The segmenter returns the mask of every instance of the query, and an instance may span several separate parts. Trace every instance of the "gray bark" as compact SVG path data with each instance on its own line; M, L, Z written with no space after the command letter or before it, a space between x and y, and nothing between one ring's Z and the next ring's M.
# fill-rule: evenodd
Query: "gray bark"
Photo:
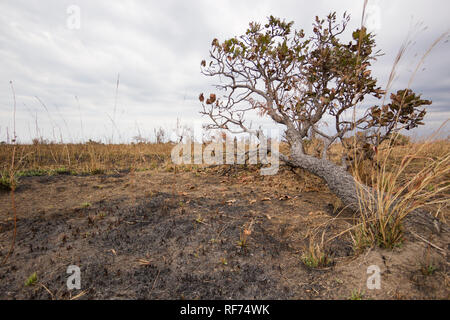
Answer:
M280 159L288 165L292 167L301 168L323 179L329 188L343 203L347 207L355 212L359 212L358 196L358 192L366 192L366 197L372 197L373 191L370 187L359 184L349 172L343 167L337 165L326 159L320 159L303 153L302 149L299 145L291 144L291 153L290 158L280 154ZM405 219L405 225L407 229L422 233L433 234L445 233L445 238L448 239L450 230L447 226L442 224L429 213L422 209L418 209L411 212Z
M344 168L337 165L326 159L320 159L291 149L291 159L281 155L281 160L293 167L301 168L316 175L324 180L331 191L350 209L357 212L359 208L358 204L357 189L356 182L352 175L347 172ZM362 186L364 188L368 187Z

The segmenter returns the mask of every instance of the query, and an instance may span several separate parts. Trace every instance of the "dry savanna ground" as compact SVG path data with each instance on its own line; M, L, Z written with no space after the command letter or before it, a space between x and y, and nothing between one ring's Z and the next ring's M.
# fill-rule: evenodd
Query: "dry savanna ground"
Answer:
M13 145L0 145L0 161L2 173L0 200L0 259L4 261L10 250L14 232L14 213L17 219L14 250L0 269L0 299L306 299L449 299L448 236L437 235L424 229L405 230L402 243L392 249L374 247L356 251L353 234L357 214L345 210L321 179L301 170L284 167L274 176L260 176L258 166L174 166L170 160L171 144L102 145L97 143L77 144L38 144L15 147L14 182L10 178ZM398 184L410 180L429 160L450 153L450 142L445 140L427 144L402 174ZM409 143L395 148L389 159L388 170L394 170L404 155L421 145ZM81 289L67 290L68 265L78 265L81 270ZM381 272L381 289L367 288L368 267L377 265ZM444 224L448 222L450 211L445 202L426 208ZM370 165L361 165L362 176L372 169ZM444 175L437 182L448 184L449 176ZM339 158L339 147L335 147L330 155ZM9 190L13 182L18 183L14 193ZM437 196L448 200L448 192Z

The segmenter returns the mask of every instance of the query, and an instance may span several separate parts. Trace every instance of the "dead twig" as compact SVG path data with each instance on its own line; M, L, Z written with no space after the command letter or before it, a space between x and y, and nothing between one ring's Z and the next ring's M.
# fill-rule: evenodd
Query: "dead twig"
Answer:
M417 234L411 230L409 230L413 235L427 244L442 252L444 256L447 256L447 254L445 250L432 243L421 236Z

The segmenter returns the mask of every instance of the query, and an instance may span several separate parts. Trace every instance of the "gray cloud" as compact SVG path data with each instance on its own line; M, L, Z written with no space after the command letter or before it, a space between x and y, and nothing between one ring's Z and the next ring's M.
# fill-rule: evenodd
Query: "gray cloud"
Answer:
M138 129L145 135L150 135L156 126L174 127L177 117L187 124L195 126L207 121L199 115L200 106L197 100L198 92L209 91L214 82L201 76L198 63L207 56L211 41L215 36L221 39L242 34L250 21L263 21L270 14L296 21L295 27L308 31L315 15L322 16L333 10L341 14L346 11L352 15L351 29L359 25L363 1L261 1L119 1L14 1L1 1L0 33L0 141L5 139L7 126L11 132L13 100L9 80L13 80L17 101L17 131L22 142L34 137L36 117L41 134L49 138L62 134L65 140L82 138L81 121L83 125L83 137L96 139L111 137L117 75L120 74L115 123L124 141L135 135ZM450 7L447 1L434 1L432 6L424 1L374 1L370 3L368 24L377 35L377 43L385 54L374 65L374 72L379 78L379 85L385 85L398 49L409 34L415 44L410 46L407 55L398 67L398 78L392 88L396 90L405 87L417 63L434 40L450 27L446 17ZM422 134L433 130L450 115L449 98L449 43L440 43L428 56L416 77L412 87L434 102L427 117L429 125L420 130ZM67 28L67 8L73 4L81 8L81 27L78 31ZM47 111L39 102L36 96L45 103ZM422 20L422 26L416 26Z

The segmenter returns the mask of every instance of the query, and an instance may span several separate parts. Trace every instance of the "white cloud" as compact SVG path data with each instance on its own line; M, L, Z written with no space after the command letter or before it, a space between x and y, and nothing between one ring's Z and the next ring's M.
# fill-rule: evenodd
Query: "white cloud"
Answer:
M369 2L366 9L366 15L365 22L367 29L371 32L378 32L381 28L382 18L381 7L379 3L379 1L370 1Z
M213 82L199 74L200 60L207 58L210 42L215 37L222 39L243 33L250 21L263 21L270 14L295 21L296 28L309 29L315 15L323 16L330 11L337 11L339 15L346 11L353 16L349 29L359 27L363 1L346 0L340 1L323 0L314 2L308 1L269 0L259 1L146 1L92 1L82 0L75 2L80 9L80 29L67 29L68 8L74 2L51 0L7 0L0 3L0 104L0 141L5 139L6 127L12 128L12 96L9 81L13 81L17 96L17 130L23 141L34 135L36 115L42 132L52 139L53 130L60 131L66 139L76 139L81 136L80 111L85 138L103 138L111 134L112 126L110 119L113 115L117 75L121 74L117 103L116 124L125 140L137 134L137 124L141 132L149 135L158 126L174 127L177 116L190 125L208 121L199 115L200 107L197 98L199 92L209 91ZM399 69L401 75L396 83L398 87L403 86L413 65L437 36L448 28L447 13L450 6L447 1L433 1L433 8L425 1L405 1L369 0L367 24L377 35L377 43L386 55L375 64L374 74L380 77L380 85L385 82L398 49L417 20L429 27L427 31L413 33L417 43L411 49ZM435 116L430 112L430 128L436 127L435 122L449 113L447 92L450 81L448 43L443 43L436 48L425 61L425 71L421 72L414 84L414 88L433 100L437 110ZM34 96L38 97L47 105L48 113ZM413 58L416 51L420 56Z

